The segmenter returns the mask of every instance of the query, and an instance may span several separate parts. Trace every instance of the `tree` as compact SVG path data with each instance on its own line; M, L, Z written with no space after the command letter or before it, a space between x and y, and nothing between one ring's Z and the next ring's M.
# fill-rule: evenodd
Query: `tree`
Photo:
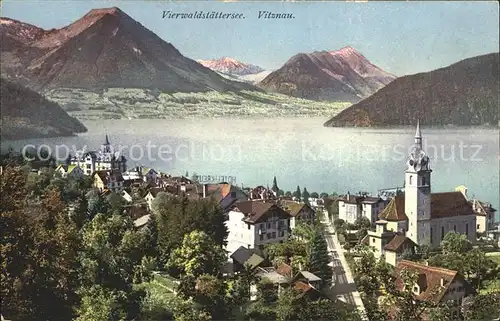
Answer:
M498 293L480 294L473 297L468 297L464 299L462 305L461 310L465 320L467 321L488 320L492 320L496 318L500 315L500 292L496 292Z
M219 271L219 269L226 260L226 254L222 247L214 242L207 234L201 231L193 231L184 237L182 245L173 251L166 267L173 272L172 275L187 274L195 276L193 277L198 277L204 274L216 275Z
M196 281L194 300L202 306L203 306L203 310L208 311L214 320L221 320L226 318L231 309L230 302L226 299L227 285L222 279L217 278L212 275L205 274L198 277Z
M301 191L299 186L297 186L297 188L295 192L293 193L293 197L295 197L297 201L300 201L302 199L301 196Z
M276 176L274 176L273 180L273 184L271 190L277 193L278 193L280 189L279 188L277 184Z
M346 222L342 219L336 219L333 223L335 230L335 231L339 233L338 231L345 230Z
M472 245L468 239L466 235L457 233L451 231L446 234L441 242L441 247L444 254L455 253L465 253L471 249L472 249Z
M308 242L312 241L312 240L317 232L317 228L314 225L303 222L299 222L296 226L292 231L292 237L298 239L298 240L302 240L307 243Z
M312 192L310 195L310 197L315 198L315 199L319 198L319 194L316 192Z
M326 241L324 237L321 233L317 232L314 237L311 243L311 247L309 255L308 266L308 271L312 272L322 279L322 284L330 284L332 278L333 272L329 265L330 260Z
M152 202L151 207L153 213L157 214L161 214L163 209L165 209L169 204L170 196L165 192L158 192L155 198Z
M78 281L75 271L78 267L77 254L79 247L79 242L76 228L69 218L65 204L61 199L60 192L53 188L43 191L41 195L33 197L26 187L27 174L19 167L8 166L4 169L0 183L0 194L3 198L0 203L2 235L1 250L1 275L2 283L1 292L2 312L6 314L11 318L22 320L59 319L71 319L73 315L73 306L78 299L74 292L78 285Z
M196 230L202 231L212 238L215 243L221 247L225 246L228 232L225 222L225 217L223 212L220 207L219 202L213 198L191 201L186 198L170 198L165 205L156 211L154 217L157 223L158 233L158 240L159 260L163 265L167 262L171 252L175 249L181 246L185 235Z
M319 197L323 199L324 198L328 197L329 196L328 193L322 192L321 192Z
M310 205L309 201L310 195L306 188L304 186L304 189L302 193L302 199L305 204Z
M136 276L137 267L141 266L145 241L140 232L134 230L132 220L119 215L108 215L99 213L82 230L83 250L80 256L81 271L80 276L82 282L79 294L84 298L88 298L88 302L93 303L93 298L97 292L108 298L113 306L113 311L121 311L118 313L126 313L125 319L134 319L140 312L140 303L145 293L133 287L134 276ZM83 318L90 313L89 309L93 309L92 304L86 305L84 299L79 310L79 317ZM110 320L115 320L115 313Z
M292 197L293 196L291 192L292 191L286 191L284 195L286 196L284 197Z

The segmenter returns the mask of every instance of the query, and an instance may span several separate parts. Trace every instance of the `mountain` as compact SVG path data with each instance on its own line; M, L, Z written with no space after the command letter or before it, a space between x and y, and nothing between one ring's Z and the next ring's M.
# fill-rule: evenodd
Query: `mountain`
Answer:
M256 74L261 72L265 70L255 65L244 63L232 58L227 57L223 57L215 60L196 60L201 64L206 67L214 71L225 74L242 76L247 75Z
M499 53L493 53L463 60L452 65L429 72L401 77L395 80L385 87L366 99L344 110L325 123L325 126L381 126L414 125L418 118L422 124L431 125L477 125L488 124L497 125L499 121L498 105L499 101Z
M144 88L170 92L236 91L256 88L245 83L229 81L211 70L184 56L171 44L163 40L119 9L115 8L93 9L80 19L61 29L45 30L7 18L2 18L1 30L2 42L2 75L19 81L33 89L43 92L55 88L82 88L97 91L107 88Z
M18 84L14 83L2 78L0 83L1 91L1 133L2 139L23 139L62 136L69 136L79 132L86 132L87 130L83 124L76 119L69 116L58 104L49 101L37 93Z
M326 51L298 54L289 59L281 68L271 73L259 83L259 87L269 91L273 91L297 97L318 100L327 100L356 102L369 96L395 79L396 77L382 70L373 64L360 53L351 47L346 47L336 51Z

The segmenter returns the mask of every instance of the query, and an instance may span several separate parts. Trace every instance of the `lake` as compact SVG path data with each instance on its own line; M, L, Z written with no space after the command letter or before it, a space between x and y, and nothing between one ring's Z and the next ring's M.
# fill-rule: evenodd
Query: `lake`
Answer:
M183 174L187 171L192 175L234 176L238 185L251 186L272 184L273 176L277 177L278 186L285 191L294 191L298 185L317 192L339 193L365 191L375 193L380 189L403 186L406 156L413 143L415 128L370 129L364 128L327 128L322 126L327 118L277 118L231 119L218 119L146 120L108 120L83 122L90 131L74 137L64 137L2 143L3 150L10 145L18 150L27 143L35 145L46 144L59 154L59 158L65 159L66 146L73 155L75 150L94 150L99 148L107 134L115 150L121 150L128 160L128 168L140 164L174 174ZM422 131L424 149L431 159L433 192L454 190L456 186L467 185L469 195L491 203L499 209L499 129L470 128L436 129L423 126Z

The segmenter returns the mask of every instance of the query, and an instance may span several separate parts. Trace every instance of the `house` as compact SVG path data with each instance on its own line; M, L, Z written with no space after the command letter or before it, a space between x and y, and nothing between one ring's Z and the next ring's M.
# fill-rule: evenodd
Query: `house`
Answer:
M455 318L459 319L460 307L463 299L467 296L473 293L473 290L463 277L456 271L420 264L406 260L401 260L397 265L395 269L395 274L396 278L395 283L396 289L401 291L404 290L404 282L401 276L404 269L418 275L417 282L413 285L412 290L415 300L425 301L435 303L448 303L453 302L455 307L453 311Z
M149 222L150 218L150 214L145 214L147 215L142 216L135 220L134 221L134 225L136 228L140 228L144 226Z
M151 168L141 167L141 172L144 182L148 183L152 183L156 184L158 179L158 174L155 170Z
M131 195L124 189L125 190L122 190L121 194L120 194L125 201L129 203L132 202L133 199Z
M338 203L339 211L339 219L341 219L348 223L353 224L358 218L365 217L373 223L378 220L378 214L384 209L386 202L382 198L369 196L366 194L359 193L358 195L351 195L349 191L346 195L337 199Z
M312 207L304 203L299 203L292 201L280 201L276 203L290 213L291 217L290 222L290 227L291 229L295 228L298 222L302 222L310 224L314 223L316 216L316 212L312 208Z
M258 254L257 254L255 250L246 248L241 245L235 252L231 254L230 258L232 259L233 272L236 273L243 271L248 267L251 269L254 269L262 264L266 260Z
M321 285L322 279L314 274L308 271L299 271L297 275L294 277L293 282L301 282L306 284L316 289L319 289Z
M416 244L409 238L403 235L396 235L384 246L386 262L393 266L397 266L397 262L401 260L404 253L410 253L414 254L415 252Z
M124 214L129 216L130 217L134 220L138 219L145 216L149 214L147 207L147 205L143 204L134 204L132 205L128 205L124 207Z
M258 187L248 189L248 195L249 199L254 200L275 200L278 198L272 190L263 186L256 186Z
M268 281L274 285L278 293L278 294L284 289L290 287L291 278L288 276L280 274L276 268L272 267L257 267L256 272L256 276L260 278L260 279L264 279ZM250 289L251 299L252 301L256 300L257 296L257 289L256 285L251 285Z
M101 192L107 189L116 193L122 193L124 186L124 181L122 176L120 172L107 170L100 170L102 171L97 171L93 173L94 187L98 188Z
M489 231L495 231L495 212L497 211L490 203L482 202L474 198L471 202L472 207L476 215L476 223L477 233L486 233Z
M238 201L231 206L227 214L227 219L226 224L229 234L228 234L226 250L230 253L233 253L241 246L248 248L256 249L258 253L261 253L265 244L276 243L287 240L290 234L290 214L272 202L245 200L247 201Z
M152 209L152 203L158 194L159 192L163 192L164 190L161 188L150 188L144 198L150 210Z
M85 174L83 170L77 165L67 165L61 164L56 167L56 172L59 172L63 178L67 178L65 177L76 179L82 178Z

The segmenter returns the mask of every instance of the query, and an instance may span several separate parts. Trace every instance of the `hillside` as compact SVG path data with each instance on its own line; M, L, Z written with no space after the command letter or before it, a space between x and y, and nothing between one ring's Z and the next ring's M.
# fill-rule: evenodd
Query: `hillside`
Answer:
M2 54L2 76L18 80L25 85L41 93L54 88L75 88L86 89L98 92L106 88L143 88L165 92L190 92L256 90L256 88L246 83L231 81L222 77L215 72L184 56L171 44L163 40L118 8L94 9L73 23L61 29L45 30L7 18L1 18Z
M271 73L259 83L259 87L268 91L272 91L303 98L317 100L327 100L357 102L369 96L392 81L396 77L382 70L373 64L360 53L351 47L346 47L336 51L326 51L298 54L289 59L281 68Z
M81 122L74 118L69 116L58 104L49 101L37 93L27 88L4 79L1 79L1 127L1 136L2 140L37 138L61 136L69 136L81 132L86 132L87 130Z
M395 80L368 98L344 110L327 121L324 125L337 127L346 126L357 126L361 127L378 126L414 125L419 118L421 123L431 126L452 125L466 126L491 124L496 126L499 122L499 53L493 53L463 60L450 66L429 72L401 77Z

